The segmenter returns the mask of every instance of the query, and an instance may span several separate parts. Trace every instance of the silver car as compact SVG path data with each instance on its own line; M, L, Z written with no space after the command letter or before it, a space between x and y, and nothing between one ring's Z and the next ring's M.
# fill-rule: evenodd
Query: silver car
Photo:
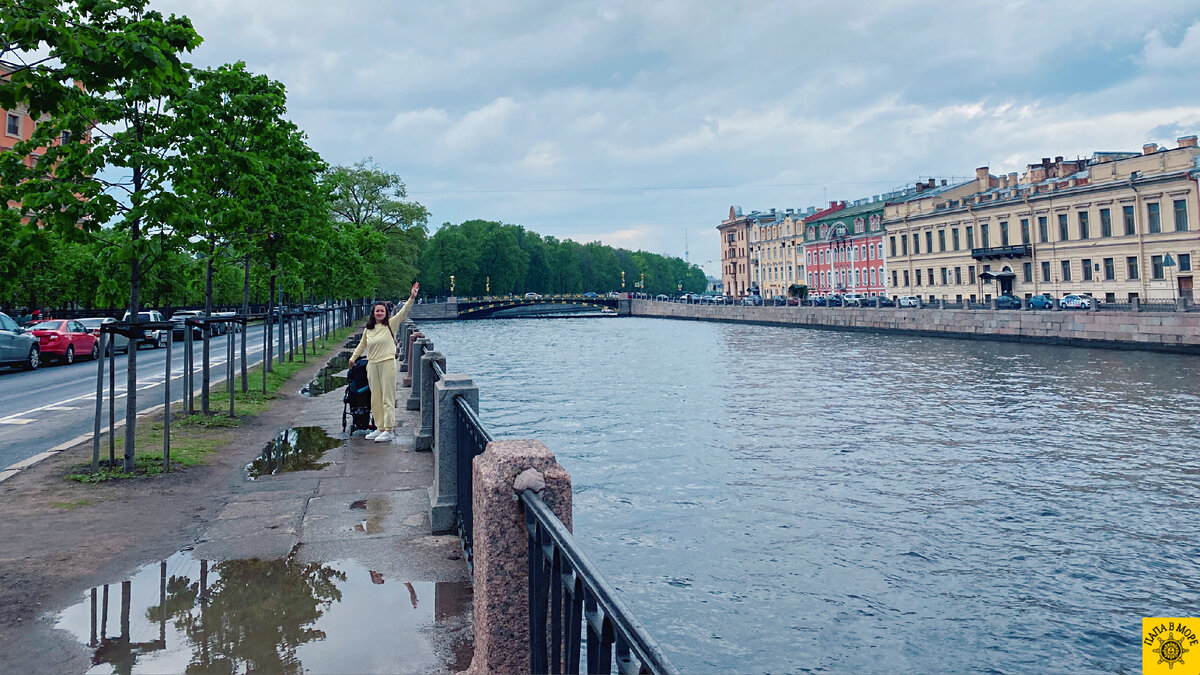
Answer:
M28 370L36 369L40 363L40 353L39 338L20 328L14 320L6 314L0 311L0 366L18 366Z
M101 337L100 330L101 325L109 323L114 323L117 321L110 317L90 317L77 320L82 324L94 335L99 339ZM129 348L129 341L127 336L117 333L109 333L109 343L105 353L106 356L112 353L114 346L117 352L127 353Z

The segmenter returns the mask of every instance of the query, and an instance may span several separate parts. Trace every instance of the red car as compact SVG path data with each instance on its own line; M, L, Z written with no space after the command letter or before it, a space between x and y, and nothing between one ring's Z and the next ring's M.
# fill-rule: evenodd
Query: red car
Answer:
M42 358L57 358L68 364L72 364L79 355L86 355L95 360L98 356L98 339L80 321L70 320L46 320L33 325L28 331L39 339Z

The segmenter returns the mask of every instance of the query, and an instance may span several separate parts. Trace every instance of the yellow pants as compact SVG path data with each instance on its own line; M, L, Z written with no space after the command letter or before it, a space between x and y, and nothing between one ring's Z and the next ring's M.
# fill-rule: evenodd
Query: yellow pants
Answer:
M378 429L389 431L393 429L395 421L396 362L393 358L386 361L368 363L367 368L367 376L371 391L371 406L375 424Z

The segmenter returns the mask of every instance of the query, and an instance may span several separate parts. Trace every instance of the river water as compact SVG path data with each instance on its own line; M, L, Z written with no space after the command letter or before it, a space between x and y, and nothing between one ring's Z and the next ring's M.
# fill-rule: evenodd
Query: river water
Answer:
M683 672L1136 672L1141 668L1141 617L1198 616L1200 600L1200 357L641 318L477 321L421 324L453 371L471 374L480 387L481 417L497 437L542 439L573 476L576 537Z

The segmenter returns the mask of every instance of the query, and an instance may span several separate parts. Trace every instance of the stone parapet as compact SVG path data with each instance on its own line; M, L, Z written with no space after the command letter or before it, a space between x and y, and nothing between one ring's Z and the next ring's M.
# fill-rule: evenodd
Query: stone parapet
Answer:
M883 312L873 308L845 308L694 305L633 299L631 309L633 316L681 319L785 325L834 330L909 333L953 338L1035 342L1109 348L1146 350L1200 354L1200 312L1150 312L967 310L924 308L904 308Z
M572 527L572 492L570 475L556 460L552 452L537 440L503 440L489 443L485 452L474 460L472 470L472 508L477 516L474 520L474 619L475 637L474 656L469 673L530 673L528 575L528 542L522 505L517 496L519 488L545 485L540 497L569 531ZM531 475L530 468L541 476Z

